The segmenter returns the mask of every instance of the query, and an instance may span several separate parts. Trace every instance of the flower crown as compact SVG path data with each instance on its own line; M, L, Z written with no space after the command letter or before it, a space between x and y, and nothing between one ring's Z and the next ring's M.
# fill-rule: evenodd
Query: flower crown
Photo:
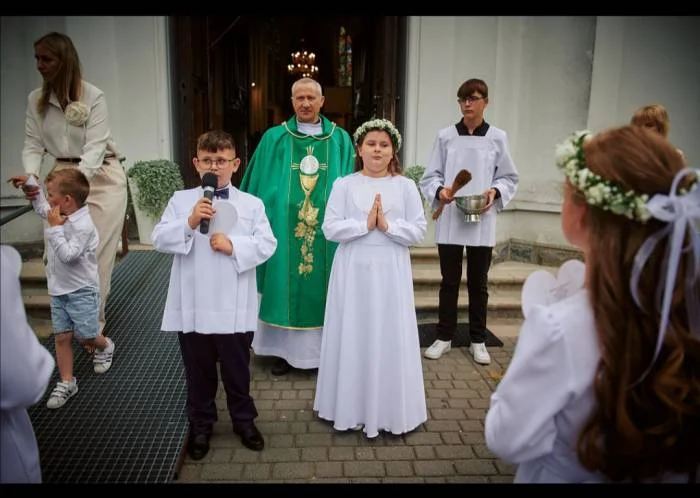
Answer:
M563 142L556 147L556 164L564 173L566 177L572 185L584 194L587 203L619 215L623 215L630 219L644 223L652 217L647 206L649 194L640 194L632 190L625 190L618 185L605 179L590 170L587 166L584 159L583 145L585 141L592 137L592 133L587 130L575 132Z
M355 145L359 145L362 138L370 131L382 130L387 132L392 140L395 150L394 152L398 152L402 143L401 135L394 125L389 120L383 119L373 119L364 123L355 130L353 137Z
M656 294L657 305L661 311L661 316L654 353L651 361L643 373L634 381L633 385L640 383L650 372L661 351L671 319L671 304L680 261L685 252L687 261L684 294L689 326L691 334L700 339L700 294L695 290L700 276L700 232L697 228L700 218L700 191L697 171L689 167L684 168L675 174L668 194L657 193L651 196L624 189L594 173L588 168L584 160L583 145L592 134L587 130L575 132L556 148L556 162L571 184L584 194L587 203L643 223L653 218L664 222L664 226L654 233L650 234L637 250L629 282L630 291L637 307L642 307L639 295L639 282L649 258L660 241L666 240L669 245L660 268L667 268L658 273L665 279L660 281ZM692 176L692 185L689 189L679 188L681 180Z

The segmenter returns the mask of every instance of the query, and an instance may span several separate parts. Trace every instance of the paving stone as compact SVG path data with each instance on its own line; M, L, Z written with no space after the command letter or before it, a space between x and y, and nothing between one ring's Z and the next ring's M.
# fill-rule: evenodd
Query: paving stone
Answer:
M503 373L503 365L509 364L517 338L503 338L504 348L490 348L493 360L490 366L476 365L463 347L452 351L438 360L423 359L423 364L428 420L411 433L397 436L381 432L377 438L368 439L363 433L334 431L331 422L319 419L312 410L317 372L295 371L280 379L269 375L270 364L257 357L251 362L252 378L259 415L256 422L266 439L266 447L261 453L248 450L232 432L222 387L217 402L220 419L216 424L210 454L197 464L186 458L176 482L229 483L241 482L262 483L324 483L328 484L363 483L512 483L516 467L499 460L486 447L484 436L484 421L492 393Z
M328 461L328 447L320 447L302 448L301 453L301 461L319 461L323 462Z
M347 461L343 463L343 469L345 477L384 477L386 473L385 467L383 462L367 462Z
M342 462L317 462L315 469L315 476L318 478L341 478L343 475L343 466Z
M396 477L409 477L413 476L413 464L409 461L386 461L385 465L387 476Z
M310 479L314 474L314 464L307 462L300 462L298 463L275 463L272 467L272 479Z

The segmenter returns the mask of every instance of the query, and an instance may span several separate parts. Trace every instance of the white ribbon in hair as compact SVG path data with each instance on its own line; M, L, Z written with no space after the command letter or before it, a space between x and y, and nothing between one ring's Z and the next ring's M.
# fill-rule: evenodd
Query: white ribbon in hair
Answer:
M679 264L682 253L691 253L688 263L685 279L685 300L691 334L700 337L700 252L700 185L696 185L693 191L681 196L677 195L678 184L686 175L699 173L690 168L685 168L677 173L673 181L669 195L656 194L645 204L653 218L666 222L666 226L648 237L636 254L630 282L630 289L636 305L641 308L638 292L638 284L641 273L646 263L659 241L670 235L670 243L664 258L662 269L666 272L665 282L661 282L658 290L664 292L657 298L663 298L661 312L661 317L655 350L650 364L642 375L635 383L639 383L649 372L657 358L664 341L668 325L672 296ZM683 243L687 230L690 235L690 245L684 248Z

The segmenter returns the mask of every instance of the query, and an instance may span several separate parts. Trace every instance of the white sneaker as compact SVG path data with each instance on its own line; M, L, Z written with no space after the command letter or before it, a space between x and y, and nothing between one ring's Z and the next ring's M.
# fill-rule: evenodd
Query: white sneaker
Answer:
M106 348L102 350L96 349L93 358L93 362L94 372L100 374L105 373L111 367L113 355L115 348L114 342L110 339L106 338L109 344Z
M474 343L472 342L469 347L469 351L473 356L475 362L484 365L490 364L491 360L490 356L486 348L485 343Z
M62 407L66 402L70 398L78 392L77 380L74 377L72 382L58 381L47 402L47 408L52 409L56 409Z
M432 345L424 352L424 356L429 359L433 359L437 360L444 354L451 350L451 341L444 341L436 339Z

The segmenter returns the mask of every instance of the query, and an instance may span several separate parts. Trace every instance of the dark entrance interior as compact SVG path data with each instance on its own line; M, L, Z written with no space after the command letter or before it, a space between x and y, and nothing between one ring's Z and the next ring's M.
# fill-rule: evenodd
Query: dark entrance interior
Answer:
M291 85L299 77L290 74L287 67L292 61L291 53L304 50L315 53L318 73L312 76L322 84L326 98L322 113L351 133L359 124L372 117L384 117L391 120L403 131L403 110L400 98L404 87L406 32L406 18L402 16L284 16L276 17L254 16L172 16L170 22L174 121L175 161L181 166L187 187L199 185L200 181L191 164L197 136L208 129L220 128L234 135L243 165L231 180L234 185L239 185L246 165L264 131L292 116Z

